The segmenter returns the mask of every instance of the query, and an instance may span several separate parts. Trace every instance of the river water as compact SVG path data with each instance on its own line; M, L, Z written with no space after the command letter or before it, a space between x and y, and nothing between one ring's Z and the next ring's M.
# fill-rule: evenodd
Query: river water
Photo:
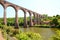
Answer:
M42 36L43 40L48 40L51 36L55 34L55 32L53 30L56 28L41 28L35 27L31 27L29 28L20 28L21 31L26 32L30 31L36 33L38 33Z

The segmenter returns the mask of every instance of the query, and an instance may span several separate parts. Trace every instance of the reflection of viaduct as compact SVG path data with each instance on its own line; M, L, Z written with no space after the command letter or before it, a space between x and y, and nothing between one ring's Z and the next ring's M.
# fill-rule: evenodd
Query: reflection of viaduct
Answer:
M27 9L16 5L8 2L6 1L0 1L0 4L3 6L4 10L4 24L6 25L7 24L6 17L6 8L10 6L14 8L16 13L15 16L15 27L18 27L18 10L22 10L24 13L24 27L27 27L27 21L26 16L26 12L28 12L30 16L30 26L33 26L32 21L32 13L34 17L34 24L37 24L35 23L40 24L39 21L42 16L41 15L37 13ZM36 20L37 20L37 21L36 22Z

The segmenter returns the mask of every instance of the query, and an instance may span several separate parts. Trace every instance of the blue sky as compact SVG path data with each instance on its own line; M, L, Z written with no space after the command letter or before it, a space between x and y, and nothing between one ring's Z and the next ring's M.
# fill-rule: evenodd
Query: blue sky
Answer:
M51 16L59 14L60 16L60 0L5 0L12 3L23 7L31 10L36 12L40 14L49 14L47 15ZM12 15L15 15L14 9L11 7L9 7L6 9L7 13L7 17L16 17ZM0 17L3 17L3 10L2 12L3 8L0 4ZM22 17L23 16L23 12L21 10L18 12L19 18L21 16ZM28 14L27 13L27 15L28 15Z

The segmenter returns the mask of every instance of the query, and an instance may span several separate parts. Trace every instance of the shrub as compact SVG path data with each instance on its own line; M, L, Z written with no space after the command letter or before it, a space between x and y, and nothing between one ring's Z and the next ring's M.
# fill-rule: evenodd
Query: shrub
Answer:
M56 27L60 24L59 23L57 18L54 18L50 23L50 25L54 25L52 26Z
M0 28L3 29L3 26L0 22Z
M56 35L54 35L49 39L52 40L60 40L60 30L56 30Z
M20 34L16 34L16 38L19 40L42 40L40 34L31 32L25 32L27 33L21 32Z
M2 30L2 34L5 40L7 40L7 34L6 30Z

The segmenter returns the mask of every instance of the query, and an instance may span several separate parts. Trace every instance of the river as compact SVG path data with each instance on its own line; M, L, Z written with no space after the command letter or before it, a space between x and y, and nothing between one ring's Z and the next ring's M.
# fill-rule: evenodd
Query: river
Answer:
M29 28L20 28L21 31L26 32L30 31L36 33L38 33L42 36L43 40L48 40L51 36L55 34L54 30L53 32L54 28L41 28L35 27L31 27Z

